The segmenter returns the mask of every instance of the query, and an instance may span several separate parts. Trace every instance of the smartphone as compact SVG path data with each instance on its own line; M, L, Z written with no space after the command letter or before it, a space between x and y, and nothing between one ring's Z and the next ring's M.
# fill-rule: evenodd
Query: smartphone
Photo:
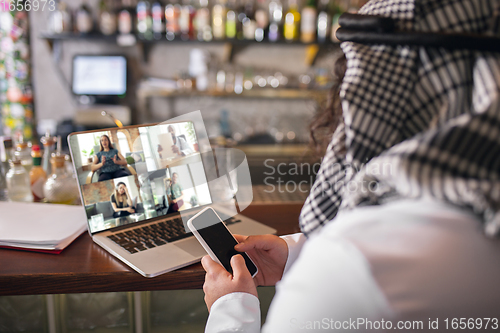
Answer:
M212 207L207 207L188 220L187 224L189 228L212 259L222 265L228 272L233 273L230 263L231 257L237 254L241 254L252 277L256 276L258 269L254 263L246 253L237 251L233 248L238 243L225 224Z

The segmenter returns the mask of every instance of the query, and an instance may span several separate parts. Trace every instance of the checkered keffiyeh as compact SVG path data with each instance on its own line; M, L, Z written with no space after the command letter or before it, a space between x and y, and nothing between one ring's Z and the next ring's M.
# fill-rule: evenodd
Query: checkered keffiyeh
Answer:
M467 50L453 50L415 46L363 45L345 41L341 46L347 58L347 68L340 92L343 110L343 119L334 134L310 194L300 215L300 225L303 233L310 234L335 217L339 209L347 209L366 204L380 204L391 198L413 198L428 197L471 208L485 219L486 232L496 234L500 227L500 187L500 54ZM499 34L498 28L500 4L497 0L391 0L375 1L371 0L360 10L360 14L377 14L395 19L398 29L422 32L442 32L488 34Z

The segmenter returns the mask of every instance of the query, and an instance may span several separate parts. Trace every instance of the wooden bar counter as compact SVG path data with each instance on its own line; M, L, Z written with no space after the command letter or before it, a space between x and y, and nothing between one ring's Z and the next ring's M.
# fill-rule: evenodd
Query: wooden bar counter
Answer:
M57 294L74 293L137 291L181 289L195 289L202 288L205 272L199 263L152 278L145 278L112 256L92 241L88 233L84 233L61 253L57 255L15 250L0 249L0 296L9 295ZM302 204L284 204L254 204L247 208L242 214L275 228L278 235L299 232L298 217Z

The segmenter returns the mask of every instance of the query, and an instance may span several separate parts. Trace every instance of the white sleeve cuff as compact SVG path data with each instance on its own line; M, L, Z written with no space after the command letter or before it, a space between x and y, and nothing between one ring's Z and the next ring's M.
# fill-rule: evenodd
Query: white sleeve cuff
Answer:
M240 292L236 292L222 296L213 303L205 329L205 333L243 332L248 333L256 333L260 332L260 326L261 322L260 313L260 303L258 298L252 294Z
M280 236L287 243L288 249L288 256L286 264L284 270L283 275L287 272L293 264L299 255L301 251L303 245L306 240L306 238L303 233L298 233L290 235Z

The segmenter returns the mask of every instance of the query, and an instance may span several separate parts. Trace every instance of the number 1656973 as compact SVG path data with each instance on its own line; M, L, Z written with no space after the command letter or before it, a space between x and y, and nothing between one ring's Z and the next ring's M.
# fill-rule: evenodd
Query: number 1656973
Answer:
M9 0L11 1L5 0L0 0L0 8L4 11L28 11L26 12L35 11L46 11L44 10L52 11L56 11L56 4L55 0Z

